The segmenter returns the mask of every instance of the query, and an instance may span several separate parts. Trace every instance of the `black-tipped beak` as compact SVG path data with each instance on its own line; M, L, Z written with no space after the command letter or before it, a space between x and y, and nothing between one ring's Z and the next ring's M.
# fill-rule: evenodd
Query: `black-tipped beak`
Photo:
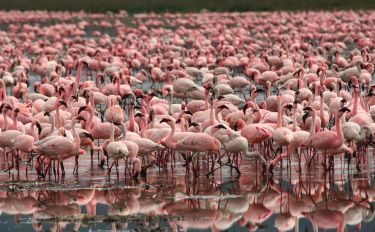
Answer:
M183 111L185 114L193 115L194 114L190 111L187 110Z
M14 113L19 113L20 111L17 107L14 111Z
M190 122L189 125L189 127L193 126L194 127L198 126L198 124L194 122Z
M312 108L308 106L303 109L305 111L311 111L312 109Z
M82 111L86 110L87 106L83 106L79 108L78 113L79 115Z
M165 118L164 118L159 122L162 123L167 123L172 120Z
M44 115L45 116L50 116L50 113L49 112L45 112Z
M143 113L139 112L138 112L133 116L136 117L141 117L145 116Z
M247 104L245 104L242 109L243 113L245 114L248 107Z
M346 108L348 107L344 107L339 110L339 111L344 113L345 112L350 112L350 109Z
M86 122L86 119L81 116L76 117L76 120L81 121L81 120Z
M181 122L181 119L180 118L175 121L176 124Z
M292 110L293 109L293 105L289 104L285 106L283 106L287 109Z
M309 111L307 111L307 113L306 111L302 117L302 120L305 125L306 121L306 120L309 116Z
M91 141L94 141L93 137L90 133L84 132L84 134L88 139L89 137Z
M223 110L224 109L228 109L229 111L229 108L225 105L221 105L219 106L218 107L218 108Z
M66 102L65 102L61 100L60 99L59 103L67 108L67 106Z
M42 128L39 122L36 122L35 124L38 130L38 134L40 135L42 131Z
M215 128L222 129L227 129L224 125L220 124L216 126L215 127Z

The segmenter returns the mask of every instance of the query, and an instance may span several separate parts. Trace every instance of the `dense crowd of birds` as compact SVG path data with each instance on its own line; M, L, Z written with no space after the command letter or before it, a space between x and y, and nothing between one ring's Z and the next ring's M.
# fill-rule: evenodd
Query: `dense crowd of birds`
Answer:
M186 174L192 170L194 177L199 177L202 159L211 166L209 174L226 164L237 171L243 156L261 164L264 173L271 172L285 160L297 157L299 166L303 163L308 167L322 164L327 171L334 167L334 157L346 154L346 160L356 158L358 171L367 161L366 150L374 143L375 95L372 79L375 57L374 29L375 12L250 13L142 14L128 16L125 12L106 14L27 12L1 12L0 21L4 28L0 35L1 52L0 57L0 112L0 144L3 160L8 163L7 171L18 167L21 160L32 163L39 177L44 177L57 167L57 175L65 175L63 161L75 157L74 173L79 173L79 157L90 151L92 159L98 152L98 165L104 169L107 163L109 172L120 165L125 165L125 174L136 178L140 173L145 175L148 167L155 165L167 170L175 168L177 158L185 161Z

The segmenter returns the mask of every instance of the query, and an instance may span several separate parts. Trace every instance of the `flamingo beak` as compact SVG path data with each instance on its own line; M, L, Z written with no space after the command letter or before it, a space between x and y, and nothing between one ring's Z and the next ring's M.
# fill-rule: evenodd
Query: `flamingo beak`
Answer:
M222 129L227 129L224 125L220 124L216 126L215 127L215 128Z
M160 125L162 123L167 123L172 120L165 118L164 118L160 121Z
M309 111L307 111L302 117L303 122L305 125L306 121L306 120L309 116Z
M86 110L87 106L83 106L79 108L78 113L79 115L82 111Z
M67 108L67 106L66 102L65 102L61 100L60 102L59 100L59 103Z

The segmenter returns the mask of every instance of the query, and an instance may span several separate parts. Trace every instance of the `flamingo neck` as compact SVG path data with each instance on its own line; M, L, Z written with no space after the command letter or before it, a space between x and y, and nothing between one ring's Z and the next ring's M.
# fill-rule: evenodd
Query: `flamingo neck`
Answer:
M241 119L239 119L237 123L238 129L239 130L243 129L246 125L246 123Z
M81 78L83 66L83 63L79 63L77 71L77 76L76 81L78 87L81 81Z
M248 125L253 124L254 120L253 114L250 112L248 116L247 123ZM243 121L242 118L241 120Z
M17 114L13 114L13 119L12 117L13 120L12 129L17 130L18 128L17 118Z
M55 118L53 114L51 114L50 117L50 122L51 126L49 134L50 135L54 132L55 128Z
M119 95L121 95L120 83L120 79L118 77L116 80L116 88Z
M6 112L3 112L4 126L5 130L6 129L9 123L8 120L8 115L7 117Z
M336 129L337 137L339 140L343 142L344 141L344 137L342 129L342 122L341 118L344 116L340 115L342 116L336 116Z
M209 106L208 99L208 92L205 92L205 110L208 110Z
M173 139L175 134L175 128L176 130L175 125L175 123L171 123L170 125L171 129L171 131L169 135L168 134L168 139L167 140Z
M89 101L90 104L93 109L95 109L95 105L94 96L90 96Z
M327 123L326 118L324 116L324 107L323 96L324 95L320 96L320 116L322 125L320 126L325 127L326 127Z
M316 112L313 108L312 113L312 120L310 126L310 135L311 135L315 134L316 120Z
M134 115L133 107L130 107L129 112L129 125L128 129L129 131L133 131L134 133L135 128L134 130L134 126L135 122Z
M172 109L173 95L174 94L170 93L170 98L168 112L171 117L172 115Z
M90 112L89 110L89 117L86 123L85 128L85 129L89 131L91 128L92 123L94 115L94 113L92 109Z
M293 112L291 113L293 113L292 117L293 121L293 128L292 129L294 133L297 129L296 121L297 117L296 112L296 107L293 107Z
M34 140L34 142L38 141L39 139L38 135L39 134L35 133L35 128L34 121L31 125L31 130L32 136Z
M76 123L74 119L72 119L71 125L73 137L74 139L73 143L79 148L80 144L80 138L75 128L75 125Z
M368 102L369 104L369 99L367 99L365 98L363 102L364 102L364 107L363 107L366 112L369 112L369 106Z
M110 141L113 142L114 142L114 136L115 130L114 125L112 122L110 125L110 133L111 131L110 136Z
M2 90L4 91L2 91L3 93L3 99L2 100L6 98L7 96L7 94L5 84L4 85L4 86Z
M283 122L282 118L283 116L281 106L281 101L279 97L278 102L278 107L277 122L277 128L280 128L282 125L282 120Z
M353 108L352 117L356 115L357 115L358 111L358 92L355 88L354 93L354 103Z
M146 135L145 131L146 133L147 123L147 119L142 119L140 122L141 137L143 138L147 138Z
M62 126L61 118L60 113L59 107L57 107L56 110L56 120L55 118L56 126L57 128L61 128Z
M122 136L122 140L125 140L126 138L127 129L126 128L125 123L122 122L122 134L123 132Z
M210 124L210 125L214 125L215 121L214 118L215 116L213 103L210 103L210 122L209 120Z

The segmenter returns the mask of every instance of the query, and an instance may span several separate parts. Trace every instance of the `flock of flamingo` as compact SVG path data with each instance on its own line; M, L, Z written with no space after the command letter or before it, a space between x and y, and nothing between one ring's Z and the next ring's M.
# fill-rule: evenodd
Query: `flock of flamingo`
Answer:
M71 160L75 163L73 174L77 176L82 168L82 158L88 156L110 175L114 168L119 179L119 168L126 176L136 180L146 176L148 168L157 167L169 173L180 171L198 181L207 181L202 175L209 177L226 166L241 175L241 163L250 162L262 176L270 177L285 164L297 163L296 174L316 168L322 169L324 174L334 175L339 162L345 160L349 171L371 169L369 151L373 151L375 126L375 87L372 83L375 58L375 12L370 11L243 13L140 14L129 16L124 12L113 14L97 14L62 12L0 12L0 130L0 156L5 172L18 171L21 163L26 163L26 177L30 171L36 173L38 179L65 175L64 161ZM240 180L242 197L228 200L224 211L218 208L220 202L192 200L186 194L179 194L173 203L146 199L140 207L140 194L134 190L114 191L116 196L102 196L105 192L92 189L77 197L62 192L58 199L65 199L61 210L72 215L79 212L76 207L68 208L65 204L77 203L88 207L88 213L95 214L95 205L102 200L117 214L134 214L143 211L152 214L184 215L199 227L223 231L239 220L242 225L253 231L273 213L280 213L275 223L280 231L287 231L298 225L294 220L307 216L313 223L315 228L336 228L344 232L346 224L357 225L373 211L373 189L360 181L352 197L333 190L328 191L326 182L308 191L295 182L294 194L286 193L272 181L262 191L255 193L251 184L248 190ZM52 215L61 206L53 205L51 212L44 208L47 204L39 204L45 193L32 196L28 193L27 200L0 198L0 209L5 212L14 212L18 202L23 202L40 215ZM186 221L172 224L176 231L178 226L189 228ZM321 196L330 194L334 197L330 204ZM200 216L210 217L206 221L194 222ZM250 183L259 177L243 176L239 178L250 178Z
M185 160L186 173L193 171L194 177L199 177L202 160L209 164L212 173L219 167L227 165L237 170L243 156L257 159L265 172L270 172L285 159L290 160L295 155L302 171L301 163L305 162L307 167L322 164L327 171L334 167L334 156L346 155L347 160L356 157L358 171L365 162L367 147L373 144L375 125L375 101L372 83L375 56L372 30L374 14L361 12L279 14L271 13L257 14L251 13L166 15L143 14L132 16L130 24L120 21L127 16L122 12L105 21L100 15L57 13L36 12L28 14L3 12L1 21L9 27L1 33L0 82L1 91L0 144L3 160L8 163L7 171L18 167L21 161L32 163L39 177L45 177L53 169L55 175L65 175L64 161L75 156L74 174L79 172L79 158L89 150L92 156L97 150L99 166L104 168L107 163L109 173L114 166L119 176L118 165L126 165L125 173L135 178L153 165L172 170L179 158ZM26 19L34 20L34 24L23 23ZM49 25L48 19L58 21ZM87 20L78 20L81 15ZM305 16L314 19L305 21Z

